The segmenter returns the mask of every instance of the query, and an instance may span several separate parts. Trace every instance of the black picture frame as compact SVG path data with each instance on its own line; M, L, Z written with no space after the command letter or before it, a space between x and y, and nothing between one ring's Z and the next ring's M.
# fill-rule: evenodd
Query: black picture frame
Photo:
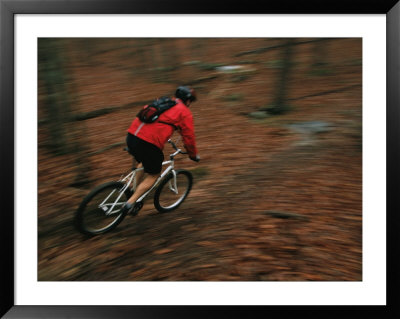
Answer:
M398 143L400 135L399 87L400 27L400 4L397 0L387 1L377 0L335 1L289 0L256 2L250 1L242 2L210 1L192 2L177 0L168 1L156 0L139 0L135 1L119 0L56 0L48 1L30 0L0 0L1 41L0 104L0 142L1 220L1 283L0 314L6 318L166 318L182 318L243 316L284 317L288 316L305 317L329 316L343 318L367 315L377 318L400 318L398 289L399 285L399 242L398 219L399 205L397 199L399 180L398 164L400 160ZM228 306L66 306L18 306L14 304L14 200L14 156L14 19L16 14L58 14L70 14L195 14L228 14L232 13L245 14L328 14L385 14L387 22L387 103L386 107L387 185L387 302L387 306Z

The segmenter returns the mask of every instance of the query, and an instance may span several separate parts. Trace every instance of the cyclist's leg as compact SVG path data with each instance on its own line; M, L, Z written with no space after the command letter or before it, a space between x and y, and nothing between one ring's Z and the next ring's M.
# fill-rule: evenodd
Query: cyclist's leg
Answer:
M134 193L127 201L128 207L132 205L147 191L152 187L161 173L162 167L162 163L164 159L163 152L156 146L141 140L140 145L136 150L139 154L135 154L135 157L140 160L140 165L144 168L141 172L143 177L143 173L147 173L143 180L138 184Z
M137 187L133 195L129 198L128 203L131 204L135 203L145 192L151 188L157 179L160 175L160 173L156 174L147 174L147 175L143 180Z
M138 171L136 171L136 186L138 186L140 184L144 174L144 171L142 170ZM137 163L139 164L135 167L138 169L138 168L142 168L143 166L143 164L141 163Z
M146 154L143 151L143 141L139 140L136 136L134 136L129 133L127 135L126 142L129 149L130 154L132 155L134 159L137 163L136 168L143 168L143 163L142 164L143 159ZM136 177L135 175L136 183L136 187L140 184L143 178L144 173L144 169L137 171L136 172Z

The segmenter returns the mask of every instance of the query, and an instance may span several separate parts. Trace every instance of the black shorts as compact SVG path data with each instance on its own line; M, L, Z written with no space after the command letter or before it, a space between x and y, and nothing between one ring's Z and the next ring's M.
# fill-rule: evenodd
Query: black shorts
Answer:
M127 145L129 149L130 154L134 156L137 162L142 163L144 168L144 172L151 174L159 174L162 169L162 163L164 159L164 155L162 151L158 147L135 136L128 133L126 140Z

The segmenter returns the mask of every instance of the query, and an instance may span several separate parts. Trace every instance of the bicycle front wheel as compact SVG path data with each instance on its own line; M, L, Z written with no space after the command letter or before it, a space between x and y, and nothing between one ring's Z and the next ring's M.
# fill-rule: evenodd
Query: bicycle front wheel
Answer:
M191 189L193 180L192 174L188 171L184 170L176 170L175 175L172 173L167 176L161 183L158 187L155 193L154 198L154 205L157 210L162 213L171 211L179 207L188 195Z
M121 182L109 182L99 186L92 191L84 198L75 215L75 227L82 233L88 235L98 235L109 231L113 229L122 221L126 214L121 212L122 207L130 196L130 192L128 189L124 191L123 190L125 184Z

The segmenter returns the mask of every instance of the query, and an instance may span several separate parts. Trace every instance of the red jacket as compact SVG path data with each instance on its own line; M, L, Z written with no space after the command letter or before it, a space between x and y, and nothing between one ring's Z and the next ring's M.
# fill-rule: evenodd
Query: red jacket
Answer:
M194 132L194 127L192 114L189 109L180 99L176 99L177 104L160 115L159 119L152 123L143 123L136 117L133 121L128 130L129 133L138 137L139 138L155 145L162 150L163 150L165 144L174 132L174 127L164 123L160 123L159 121L172 124L177 127L182 137L186 149L190 157L194 157L197 155L197 151Z

